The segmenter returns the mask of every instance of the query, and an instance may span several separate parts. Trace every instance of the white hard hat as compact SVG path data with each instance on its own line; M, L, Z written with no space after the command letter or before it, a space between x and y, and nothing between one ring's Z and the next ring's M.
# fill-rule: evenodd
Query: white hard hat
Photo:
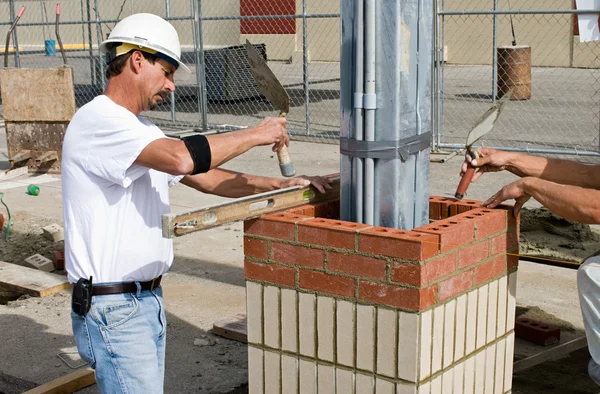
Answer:
M122 20L114 27L109 36L100 46L100 51L113 57L126 53L133 49L136 49L153 54L171 63L177 68L180 66L189 73L189 69L181 60L181 49L178 35L176 30L168 21L154 14L142 13L138 13L127 17Z

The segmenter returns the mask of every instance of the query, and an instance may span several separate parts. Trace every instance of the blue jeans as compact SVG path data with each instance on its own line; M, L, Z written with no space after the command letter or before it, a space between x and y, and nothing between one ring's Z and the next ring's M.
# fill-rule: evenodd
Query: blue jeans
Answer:
M600 257L592 257L579 267L577 275L578 289L584 325L591 359L588 365L588 372L593 381L600 386Z
M95 371L97 384L102 393L144 394L163 393L166 332L166 319L161 286L152 291L141 291L138 284L138 292L93 297L90 310L84 318L71 311L73 333L79 354Z

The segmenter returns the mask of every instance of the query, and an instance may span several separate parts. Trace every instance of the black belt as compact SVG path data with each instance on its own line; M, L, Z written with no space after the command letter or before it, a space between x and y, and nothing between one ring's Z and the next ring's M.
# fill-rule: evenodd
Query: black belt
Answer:
M108 285L93 285L92 291L92 295L108 295L126 293L133 293L137 292L137 286L135 282L124 282L124 283ZM155 278L150 281L143 282L139 282L141 287L141 291L148 290L153 290L157 288L160 284L162 276L158 276L160 277Z

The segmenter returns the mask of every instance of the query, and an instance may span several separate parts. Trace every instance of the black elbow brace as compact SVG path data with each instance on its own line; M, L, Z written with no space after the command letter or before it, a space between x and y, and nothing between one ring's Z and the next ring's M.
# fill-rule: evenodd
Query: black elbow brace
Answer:
M211 160L211 153L210 146L206 137L200 134L194 135L182 138L182 139L188 150L194 164L194 168L191 175L194 175L207 172L210 170Z

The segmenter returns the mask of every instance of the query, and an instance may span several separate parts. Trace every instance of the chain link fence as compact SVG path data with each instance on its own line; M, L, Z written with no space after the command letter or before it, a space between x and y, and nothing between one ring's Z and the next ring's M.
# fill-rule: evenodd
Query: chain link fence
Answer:
M191 131L217 132L253 126L266 116L277 116L280 112L257 92L246 58L244 45L247 39L267 58L269 65L291 98L287 127L296 139L337 143L340 126L339 106L340 78L340 34L339 1L329 0L63 0L60 29L69 65L73 68L77 105L81 106L104 90L104 60L98 53L98 45L110 32L118 20L137 12L151 12L169 19L180 33L184 61L191 67L191 74L176 73L177 91L156 110L144 114L174 135L183 135ZM510 102L494 128L482 141L483 145L528 152L598 155L600 142L600 42L579 43L573 0L534 0L510 5L508 0L438 0L435 21L435 63L433 79L433 149L455 149L463 147L468 133L476 121L499 96L505 86L528 90L530 94ZM27 7L13 37L9 54L11 67L48 68L62 65L54 33L54 2L0 0L0 31L6 32L21 5ZM528 47L525 56L511 47Z
M438 60L435 76L437 91L434 105L437 123L434 146L438 148L456 148L464 146L468 133L481 115L510 88L514 89L513 97L492 131L483 138L481 144L511 150L553 154L598 155L600 126L600 41L580 43L577 27L577 11L573 10L571 0L536 1L514 3L520 10L511 10L508 1L491 0L487 1L455 1L441 1L438 11L437 48ZM557 10L542 10L553 6Z

